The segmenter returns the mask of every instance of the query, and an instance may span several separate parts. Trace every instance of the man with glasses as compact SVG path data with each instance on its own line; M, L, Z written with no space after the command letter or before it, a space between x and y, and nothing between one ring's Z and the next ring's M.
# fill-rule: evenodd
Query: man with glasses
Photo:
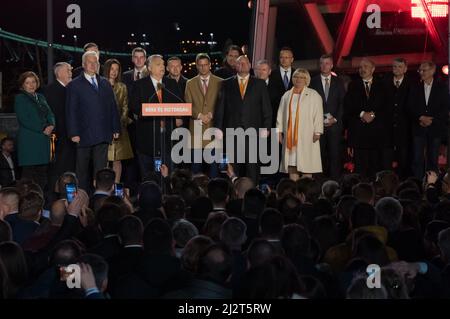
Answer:
M438 162L439 150L443 136L447 133L447 127L449 107L449 100L447 87L433 78L437 67L433 61L425 61L420 64L419 71L421 81L414 86L410 92L408 103L411 116L413 120L412 124L413 136L413 148L414 152L412 169L415 177L423 178L425 170L438 172Z

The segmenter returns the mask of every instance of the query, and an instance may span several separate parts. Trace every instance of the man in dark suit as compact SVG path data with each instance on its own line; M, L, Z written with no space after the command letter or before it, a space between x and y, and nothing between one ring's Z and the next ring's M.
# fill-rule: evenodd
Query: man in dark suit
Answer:
M410 164L411 127L407 107L407 100L410 89L410 82L406 75L407 69L407 63L405 59L401 58L396 58L393 62L393 74L386 77L385 86L387 109L388 114L386 118L385 128L387 131L387 147L384 152L384 166L389 166L393 161L397 161L397 172L400 177L404 179L410 176Z
M256 63L255 74L256 78L263 80L266 84L268 91L271 103L272 109L272 128L276 128L276 124L277 112L280 100L279 99L279 93L275 85L272 85L270 77L272 72L271 66L269 60L261 60Z
M0 168L0 186L4 188L12 184L16 180L17 174L16 168L15 161L13 157L14 147L14 139L6 137L1 140Z
M339 180L342 169L342 151L343 115L343 105L345 94L345 89L343 81L339 78L332 75L333 63L333 59L331 55L323 55L320 59L320 67L321 73L312 79L310 87L315 90L321 95L323 103L324 124L325 130L320 142L321 150L321 154L324 172L328 176L335 180Z
M51 164L49 172L49 180L50 190L53 190L57 179L66 171L75 172L76 145L67 137L66 116L66 88L72 79L72 68L70 64L63 62L55 64L54 70L56 78L56 81L45 88L44 94L51 109L55 117L55 132L56 136L55 155L54 163Z
M137 133L136 142L136 151L138 158L141 174L141 178L144 179L154 170L154 161L156 157L161 157L163 165L173 163L170 159L170 144L170 136L174 127L174 121L177 128L183 124L181 119L153 117L142 117L142 103L180 103L181 98L181 94L178 90L177 84L174 80L164 77L165 69L163 57L160 55L152 55L147 60L147 66L150 76L142 79L135 82L132 100L130 104L132 112L138 119L136 122ZM161 142L165 143L164 151L161 152L162 147Z
M180 93L184 101L184 96L186 89L186 84L188 79L182 75L182 66L181 59L176 56L172 56L174 57L170 57L167 61L167 66L166 68L168 73L167 77L176 81L178 88L179 93ZM183 124L182 126L188 129L189 129L189 123L190 117L184 117L183 120Z
M148 76L148 71L146 65L147 54L144 48L139 47L132 49L132 60L134 67L133 69L123 73L122 80L127 87L129 106L131 102L133 94L133 89L135 81L139 80ZM123 177L125 185L130 188L132 194L137 188L140 180L139 173L139 166L137 158L133 157L132 159L123 161L124 166ZM130 107L129 109L129 118L133 119L133 122L128 125L127 128L133 152L136 154L136 123L137 117L134 117Z
M291 89L293 85L292 82L292 76L295 71L292 66L294 59L293 50L288 47L284 47L280 50L279 59L279 67L273 70L270 75L269 82L269 89L277 92L276 98L274 98L272 106L274 106L273 113L276 116L271 120L275 125L276 117L281 98L285 92Z
M426 61L421 63L419 70L421 78L421 82L411 87L408 103L410 112L412 117L413 143L414 154L413 161L413 172L416 178L423 178L425 169L428 170L438 171L438 163L439 149L442 138L446 133L448 122L449 103L448 88L433 78L436 70L436 65L430 61ZM426 158L424 158L424 149L426 149Z
M91 176L107 165L107 158L108 146L112 139L117 139L121 130L117 104L111 84L104 78L97 75L98 65L98 55L92 51L88 51L83 56L83 62L84 72L70 83L67 88L66 119L68 137L71 138L72 142L77 143L76 168L76 173L79 179L81 188L88 191L91 185L89 181ZM89 172L89 166L92 158L94 171L92 175Z
M272 121L272 113L269 94L264 81L250 76L250 70L251 66L247 56L240 56L237 61L237 68L238 74L228 79L223 82L221 95L213 117L214 125L225 133L227 128L235 129L240 128L246 130L250 128L256 129L258 135L261 133L262 137L267 137ZM249 163L249 148L247 137L243 145L236 145L234 153L235 172L238 172L238 176L245 176L250 177L257 184L259 180L260 173L258 163ZM239 152L244 152L245 156L245 163L236 163L236 156L240 157L243 155ZM231 136L225 138L234 138L233 134ZM225 151L230 154L230 149ZM258 129L266 129L261 132Z
M384 130L385 109L384 84L373 77L375 66L374 62L365 58L360 62L359 73L361 79L352 81L349 85L344 104L344 115L348 124L348 145L353 153L355 165L355 172L360 174L365 178L371 178L382 168L380 164L382 159L381 155L385 141Z

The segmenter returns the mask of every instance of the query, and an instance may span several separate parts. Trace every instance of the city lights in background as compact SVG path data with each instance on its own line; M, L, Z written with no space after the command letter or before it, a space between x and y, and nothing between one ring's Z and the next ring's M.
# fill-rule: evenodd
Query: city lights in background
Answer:
M443 74L448 76L449 68L449 66L448 65L444 65L442 68L442 72Z
M446 17L448 14L448 0L425 0L426 3L432 17ZM422 0L411 0L411 16L414 18L420 18L425 19L426 15L424 9L422 5Z

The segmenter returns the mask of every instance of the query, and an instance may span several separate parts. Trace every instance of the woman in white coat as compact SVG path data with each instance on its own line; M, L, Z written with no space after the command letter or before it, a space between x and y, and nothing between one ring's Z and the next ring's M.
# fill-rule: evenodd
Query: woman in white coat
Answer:
M280 171L285 173L289 173L290 178L294 180L299 180L300 174L311 177L313 173L318 173L322 172L322 168L319 139L323 131L323 109L321 96L315 90L308 88L311 78L309 72L304 69L298 69L292 74L293 88L285 93L281 99L277 117L277 129L279 129L279 140L283 147Z

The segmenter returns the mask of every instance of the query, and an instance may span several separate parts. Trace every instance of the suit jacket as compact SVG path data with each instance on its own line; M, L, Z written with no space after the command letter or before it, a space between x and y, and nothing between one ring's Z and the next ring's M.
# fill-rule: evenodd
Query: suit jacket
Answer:
M161 118L147 117L142 117L142 103L159 103L157 95L150 76L134 82L133 94L131 104L131 111L139 118L136 122L136 149L141 153L148 155L153 155L154 149L159 149L161 136L159 123ZM181 98L181 94L178 90L177 84L174 80L163 77L162 82L165 86L162 96L163 103L180 103ZM170 122L174 128L174 118L166 121L166 128ZM170 137L171 132L167 128L166 131L166 139ZM157 123L155 129L153 123ZM153 140L155 137L155 146Z
M345 94L345 87L343 81L339 78L335 76L331 76L329 93L327 101L325 98L325 94L324 89L322 83L321 75L320 74L312 78L310 85L310 87L318 92L322 98L323 104L323 115L329 113L336 118L337 122L334 126L342 127L343 113L343 106Z
M239 88L237 75L223 81L222 86L221 95L215 109L214 120L214 125L225 133L225 128L235 128L242 127L243 129L252 128L258 129L263 128L270 129L272 122L272 111L270 103L270 98L264 81L250 76L248 82L244 98L242 99Z
M175 80L176 83L178 88L178 92L179 92L183 95L180 97L183 97L186 87L186 84L188 80L187 78L181 75L179 80L178 82ZM173 79L168 76L165 76L169 79Z
M387 130L388 138L387 142L389 146L407 147L411 138L411 122L409 117L407 101L409 94L411 84L408 78L405 76L399 88L394 85L394 80L392 74L385 79L385 86L387 109L387 115L385 125L385 129Z
M6 187L10 185L14 182L12 171L5 157L1 151L0 152L0 184L2 187ZM14 170L15 174L16 178L17 177L16 164L13 157Z
M268 84L266 84L266 86L268 91L272 109L272 126L270 127L275 128L276 126L276 121L280 100L279 92L277 86L272 83L271 82L270 77L268 80Z
M222 79L227 79L236 75L236 71L232 68L225 62L223 66L215 71L214 74L218 77Z
M190 120L189 127L192 136L194 139L194 121L198 119L200 113L207 115L209 111L214 115L215 108L221 88L222 83L222 79L212 74L211 73L206 96L203 93L203 89L200 77L198 75L187 81L185 93L185 101L188 103L192 103L192 116ZM212 121L206 125L202 125L200 131L202 136L206 129L212 127ZM203 141L202 147L205 147L210 141ZM194 148L194 145L190 146Z
M25 220L19 217L19 213L7 215L4 219L10 224L12 230L13 236L13 241L14 241L21 245L30 237L31 237L36 230L40 224L32 221Z
M54 169L54 174L59 177L64 171L75 171L75 160L76 144L71 141L67 136L66 113L66 96L67 88L62 85L57 81L44 88L44 95L55 117L55 124L56 143Z
M273 111L273 124L276 124L276 118L278 111L279 105L282 97L286 91L290 90L293 86L292 81L292 76L295 70L294 68L291 68L291 75L289 85L287 90L285 88L280 69L278 66L274 71L273 69L269 78L269 91L273 91L274 96L272 101ZM275 127L275 125L272 126Z
M408 101L409 112L410 112L412 119L412 128L414 136L425 136L425 134L435 137L441 137L447 134L446 130L447 126L449 109L449 94L448 89L444 84L439 82L435 79L433 82L428 103L427 106L425 99L425 95L423 82L412 85ZM429 116L433 117L432 123L429 127L425 128L419 125L419 116Z
M379 148L384 146L386 142L386 133L383 129L386 118L385 93L383 83L374 77L371 87L369 97L366 96L363 80L360 78L351 82L349 85L344 104L344 117L348 126L348 144L350 147L370 149ZM363 123L359 115L362 111L375 113L375 119L370 123Z
M98 91L85 77L83 73L68 84L67 89L66 112L67 133L69 137L80 136L79 147L88 147L103 143L111 143L114 133L121 133L120 119L117 105L113 90L109 82L104 78L97 75Z

